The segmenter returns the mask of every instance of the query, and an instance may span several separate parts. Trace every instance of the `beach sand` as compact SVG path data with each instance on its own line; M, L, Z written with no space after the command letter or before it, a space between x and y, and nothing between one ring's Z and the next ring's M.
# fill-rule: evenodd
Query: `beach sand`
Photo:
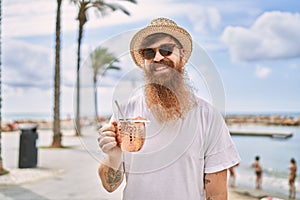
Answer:
M260 198L253 197L249 195L245 194L239 193L238 192L233 190L230 188L229 187L228 194L228 199L231 200L256 200Z
M283 200L288 199L288 197L278 191L274 191L262 190L256 190L256 189L243 186L239 186L234 188L229 187L228 190L229 197L227 198L230 200L248 200L261 199L259 200L265 199L263 200L269 199Z

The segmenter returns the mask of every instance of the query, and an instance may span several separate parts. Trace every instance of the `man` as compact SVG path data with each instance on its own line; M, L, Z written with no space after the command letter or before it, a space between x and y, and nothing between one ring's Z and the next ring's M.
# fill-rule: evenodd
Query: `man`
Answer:
M164 18L153 19L149 25L135 34L130 43L131 55L135 64L143 70L146 84L144 94L130 99L128 103L121 107L126 118L133 118L139 116L150 120L150 124L146 128L146 137L144 145L140 151L134 153L122 152L116 141L117 126L113 116L110 124L104 125L99 132L99 146L107 156L99 168L99 174L102 184L107 191L111 192L117 189L123 180L124 174L126 178L126 184L123 194L123 199L136 200L197 199L227 199L227 169L239 163L240 159L221 114L208 103L194 95L193 91L187 82L187 78L184 72L184 67L192 53L192 40L190 34L184 29L178 26L174 21Z
M261 190L262 188L262 167L260 163L260 158L261 157L257 156L256 155L254 163L252 165L253 169L254 168L256 176L256 189Z
M294 199L296 198L296 189L295 184L297 168L296 162L294 158L293 157L290 161L290 166L289 183L289 198Z

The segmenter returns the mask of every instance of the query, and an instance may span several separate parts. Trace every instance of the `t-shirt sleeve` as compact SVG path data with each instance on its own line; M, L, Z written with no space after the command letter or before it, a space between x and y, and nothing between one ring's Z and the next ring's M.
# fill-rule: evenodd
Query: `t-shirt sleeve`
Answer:
M233 142L227 126L222 115L216 109L212 108L207 114L206 131L206 136L204 144L205 149L204 154L204 173L212 173L224 170L229 168L235 165L240 162L240 158L236 148Z

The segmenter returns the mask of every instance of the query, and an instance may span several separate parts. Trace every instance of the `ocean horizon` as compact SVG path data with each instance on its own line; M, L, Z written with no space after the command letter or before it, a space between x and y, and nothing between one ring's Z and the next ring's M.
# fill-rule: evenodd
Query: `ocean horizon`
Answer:
M10 122L20 120L44 120L48 121L53 120L53 113L49 112L2 112L2 121L6 122ZM250 116L257 115L269 116L274 115L285 116L296 117L300 116L300 111L234 111L230 111L225 113L225 116L229 116L233 115L238 116L252 115ZM70 112L62 112L60 117L62 118L60 119L67 119L74 118L74 113ZM108 117L111 116L111 113L100 113L100 115L104 117ZM88 115L83 114L80 116L84 117L89 116L94 116L94 113L92 113Z
M274 115L285 116L296 117L300 116L300 111L233 111L235 112L230 111L225 113L226 116L234 115L238 116L249 115L257 115L270 116Z
M45 112L5 112L3 113L2 114L2 121L5 122L9 122L25 120L36 120L41 121L39 120L49 121L53 120L53 113ZM66 119L73 119L74 117L74 113L69 112L67 113L61 113L60 116L61 120ZM96 114L92 113L88 115L81 114L83 115L80 116L85 117L94 117L94 115ZM106 117L110 116L110 114L106 114L104 115L100 115Z

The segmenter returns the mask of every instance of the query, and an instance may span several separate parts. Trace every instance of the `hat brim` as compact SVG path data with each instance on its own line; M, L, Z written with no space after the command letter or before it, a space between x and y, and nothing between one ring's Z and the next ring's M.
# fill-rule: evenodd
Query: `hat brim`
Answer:
M186 63L190 56L192 51L192 40L190 35L187 31L180 27L176 26L177 27L171 26L149 26L137 32L133 37L130 44L130 52L134 62L138 66L142 68L144 67L144 60L140 54L139 51L142 43L147 36L157 33L163 33L168 34L172 36L178 40L181 44L184 50L184 64Z

